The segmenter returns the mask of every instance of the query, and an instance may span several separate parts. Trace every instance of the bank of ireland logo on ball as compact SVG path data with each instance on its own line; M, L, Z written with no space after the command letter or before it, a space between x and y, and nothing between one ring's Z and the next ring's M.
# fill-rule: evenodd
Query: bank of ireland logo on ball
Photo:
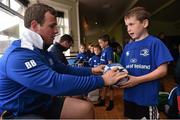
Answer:
M127 72L128 74L128 72L121 64L117 63L114 63L106 65L104 69L104 73L108 71L109 70L113 69L114 68L118 68L119 72ZM123 83L128 81L128 77L124 77L126 78L121 79L115 84L113 86L117 87L121 85Z

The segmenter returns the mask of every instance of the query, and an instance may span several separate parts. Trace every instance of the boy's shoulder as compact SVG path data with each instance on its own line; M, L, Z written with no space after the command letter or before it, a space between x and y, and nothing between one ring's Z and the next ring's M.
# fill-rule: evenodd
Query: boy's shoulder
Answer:
M106 52L109 51L113 51L113 48L109 46L109 47L106 48L102 51Z
M163 40L161 40L157 37L152 35L150 35L147 41L148 41L152 44L154 44L158 45L156 44L160 45L165 44L161 41Z
M161 40L159 38L153 35L150 35L146 38L150 39L155 40Z
M128 45L133 45L135 42L135 44L138 43L142 43L146 42L149 43L150 41L150 43L162 41L157 37L152 35L150 35L145 38L141 40L137 41L132 41L127 44Z
M91 58L96 59L101 57L97 55L95 55Z
M136 47L140 46L139 47L141 46L148 45L154 45L152 46L157 45L158 45L158 46L163 44L163 43L160 39L155 36L151 35L149 35L149 36L142 40L138 41L133 41L129 43L126 44L124 48L129 48Z

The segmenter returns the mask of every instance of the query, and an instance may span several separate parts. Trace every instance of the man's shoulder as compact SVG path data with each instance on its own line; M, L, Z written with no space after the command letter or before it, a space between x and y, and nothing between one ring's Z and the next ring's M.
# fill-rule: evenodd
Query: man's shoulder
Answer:
M55 43L51 45L48 49L48 51L54 52L58 52L56 51L60 52L61 51L61 47L59 43Z
M20 55L27 55L34 54L38 52L38 49L34 48L33 50L26 48L21 47L21 41L19 40L15 40L17 41L13 41L9 48L7 49L3 55L5 57L9 57L7 56L11 55L15 56L14 58L16 58L16 56L17 56Z
M14 60L18 59L21 60L33 58L37 57L41 54L39 49L38 48L34 48L33 50L26 48L24 48L20 46L16 47L15 46L12 50L7 53L7 60L9 58L13 58Z
M19 46L11 46L3 55L1 61L0 59L1 63L1 65L3 68L7 68L5 67L9 68L20 66L22 67L26 62L31 61L31 62L36 59L39 59L39 54L37 49L32 50L25 48L23 48Z

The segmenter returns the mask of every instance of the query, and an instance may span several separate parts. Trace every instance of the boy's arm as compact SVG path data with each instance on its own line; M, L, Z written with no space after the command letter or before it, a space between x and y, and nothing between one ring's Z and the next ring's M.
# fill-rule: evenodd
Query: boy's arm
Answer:
M122 84L121 88L127 88L132 87L145 82L156 80L166 75L167 73L168 67L168 63L163 63L165 64L162 64L156 69L150 73L145 75L136 77L137 76L129 76L129 81L123 84Z

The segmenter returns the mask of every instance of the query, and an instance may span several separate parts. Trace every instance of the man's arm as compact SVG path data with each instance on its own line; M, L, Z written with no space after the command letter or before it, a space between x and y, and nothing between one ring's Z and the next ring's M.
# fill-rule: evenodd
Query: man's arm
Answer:
M85 76L95 74L101 74L103 73L104 65L101 65L94 68L88 67L77 67L61 64L63 63L56 58L58 57L55 57L53 53L50 53L51 56L54 60L55 65L54 65L56 72L63 73L68 74L66 73L73 75L78 75Z
M43 93L55 96L58 95L66 95L68 96L73 95L77 95L90 92L91 91L97 88L103 87L105 85L110 85L114 84L120 79L128 75L125 73L120 73L117 71L111 71L102 76L78 76L66 74L60 74L53 70L48 65L44 64L47 62L43 62L41 57L30 50L21 50L19 51L14 51L9 57L7 61L6 69L7 77L12 80L17 82L21 85L28 88L29 89Z
M11 54L8 59L6 67L7 69L7 76L12 80L17 82L23 86L24 86L30 89L43 93L53 95L77 95L81 94L86 93L97 88L104 86L104 81L102 77L100 76L80 76L65 74L60 74L55 71L48 65L43 62L41 57L39 55L35 54L30 50L23 50L23 52L21 51L16 51L12 53Z

